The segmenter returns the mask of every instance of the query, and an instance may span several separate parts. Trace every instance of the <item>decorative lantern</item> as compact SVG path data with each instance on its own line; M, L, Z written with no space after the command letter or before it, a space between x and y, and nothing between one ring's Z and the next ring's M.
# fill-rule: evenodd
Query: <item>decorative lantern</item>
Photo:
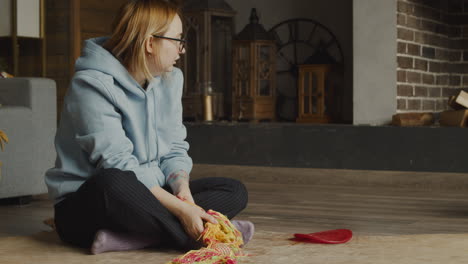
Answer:
M224 0L187 0L183 7L183 21L186 41L186 53L181 59L181 64L185 77L183 98L184 114L184 119L189 120L195 120L204 119L207 115L207 109L211 109L213 119L220 119L226 116L226 111L230 111L231 75L231 55L232 51L231 47L232 37L234 34L234 22L233 18L235 13L231 7ZM210 92L210 95L205 94L206 90Z
M276 45L273 39L259 22L255 7L251 10L250 22L235 38L233 42L233 83L232 106L232 114L233 120L241 120L241 119L254 121L265 120L274 120L275 116L276 94L275 96L276 85L275 81L276 73Z
M298 88L298 116L295 122L302 123L329 123L333 121L332 114L333 105L333 97L334 87L331 76L335 75L339 67L334 60L325 50L320 44L317 52L306 60L305 64L299 65Z
M331 121L330 116L326 113L325 96L326 96L325 85L327 76L330 70L330 65L324 64L320 65L300 65L299 68L298 101L298 117L296 121L300 123L305 123L309 122L314 123L328 123Z

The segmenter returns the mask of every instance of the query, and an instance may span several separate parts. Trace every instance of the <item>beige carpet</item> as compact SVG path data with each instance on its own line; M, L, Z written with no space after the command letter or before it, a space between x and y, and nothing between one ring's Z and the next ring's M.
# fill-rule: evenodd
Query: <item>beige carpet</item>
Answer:
M339 264L388 264L400 263L404 264L423 263L468 263L468 234L439 234L395 236L363 236L355 235L353 239L347 243L339 245L300 244L287 240L291 235L278 233L257 232L254 239L248 246L246 250L251 256L243 259L240 263L273 263L292 264L296 263ZM141 250L137 251L105 253L96 256L88 254L83 250L67 247L60 242L54 233L43 232L31 237L12 237L0 238L0 263L5 264L31 263L36 264L49 263L53 264L72 263L113 263L118 264L125 263L150 264L164 263L179 255L179 252L160 252L156 250Z

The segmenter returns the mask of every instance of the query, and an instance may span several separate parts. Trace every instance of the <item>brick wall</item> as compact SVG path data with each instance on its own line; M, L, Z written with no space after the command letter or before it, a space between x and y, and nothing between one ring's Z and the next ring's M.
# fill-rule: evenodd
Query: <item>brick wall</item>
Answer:
M397 112L439 112L447 109L447 98L458 93L461 89L468 90L468 0L398 0L397 15L397 50Z

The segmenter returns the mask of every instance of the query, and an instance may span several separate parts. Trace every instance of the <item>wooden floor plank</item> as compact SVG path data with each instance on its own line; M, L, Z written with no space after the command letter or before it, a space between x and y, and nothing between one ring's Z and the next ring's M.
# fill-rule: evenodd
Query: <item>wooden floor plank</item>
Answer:
M328 229L348 228L358 233L374 235L422 234L443 233L451 234L458 233L468 233L468 194L466 185L453 189L440 188L439 182L442 176L437 175L436 188L425 185L420 188L410 188L400 181L393 189L389 184L390 180L381 185L356 185L358 175L353 175L353 182L349 186L345 180L341 186L337 181L328 186L321 177L318 185L312 181L294 182L287 183L287 180L269 182L256 178L252 181L245 181L249 194L249 206L236 218L249 220L255 223L257 230L293 233L312 232ZM41 221L53 215L53 204L44 196L34 197L31 204L24 206L0 205L0 236L27 235L48 229ZM225 166L209 167L209 171L227 177L244 177L238 173L247 170L241 167L237 172L233 166L227 172ZM325 171L330 175L342 173L341 180L347 175L351 175L352 171ZM276 172L275 177L288 177L291 171L284 169ZM269 171L258 167L259 173L248 171L249 175L261 175ZM396 173L400 180L413 175ZM464 179L464 175L457 173L456 178ZM302 170L294 170L300 172L304 177L308 174ZM418 173L414 173L418 177L426 177ZM409 186L418 186L415 182ZM390 178L392 173L385 173Z

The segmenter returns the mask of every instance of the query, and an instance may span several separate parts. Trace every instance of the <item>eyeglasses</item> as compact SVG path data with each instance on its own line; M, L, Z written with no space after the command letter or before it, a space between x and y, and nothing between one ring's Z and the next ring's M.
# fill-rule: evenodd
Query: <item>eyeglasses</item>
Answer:
M170 40L177 41L179 44L179 52L182 52L184 50L185 46L186 40L182 39L172 38L163 36L153 35L152 35L153 37L158 38Z

